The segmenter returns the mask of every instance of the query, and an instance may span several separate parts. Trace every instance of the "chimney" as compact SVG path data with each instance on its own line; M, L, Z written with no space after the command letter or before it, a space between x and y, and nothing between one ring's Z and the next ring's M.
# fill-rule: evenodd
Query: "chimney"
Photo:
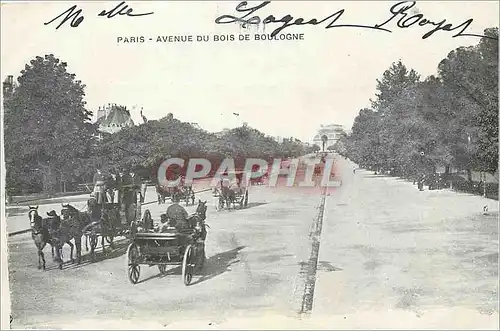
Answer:
M13 75L8 75L7 80L6 82L8 82L6 83L12 86L13 84Z

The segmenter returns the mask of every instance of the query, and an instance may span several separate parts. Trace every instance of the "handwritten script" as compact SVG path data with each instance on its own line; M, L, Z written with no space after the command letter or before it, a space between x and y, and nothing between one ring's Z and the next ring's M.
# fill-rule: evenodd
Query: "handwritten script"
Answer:
M327 24L324 29L347 27L352 28L361 28L382 31L392 33L392 30L388 29L389 23L396 22L397 28L409 28L413 26L428 27L432 28L421 37L425 40L436 32L441 30L449 32L454 31L458 31L453 37L465 36L484 37L497 40L497 38L476 34L465 33L474 20L471 18L466 20L460 24L456 25L449 23L444 19L437 22L431 20L420 13L411 15L408 11L416 5L416 1L404 1L394 4L390 9L390 17L382 23L372 25L360 24L342 24L339 22L345 12L344 8L322 19L312 18L308 20L301 18L295 18L289 14L283 16L282 18L278 19L273 15L269 15L263 19L255 14L271 2L267 1L253 7L248 7L248 2L244 1L236 5L236 10L241 16L227 15L222 15L215 19L215 24L222 24L239 23L244 27L249 25L270 24L282 24L272 31L271 36L275 36L285 29L292 26L315 25Z
M77 6L74 5L67 10L51 20L51 21L44 23L44 25L48 25L61 18L60 24L56 26L56 30L58 29L63 25L70 19L70 27L77 27L81 24L84 19L81 8L77 10ZM134 10L132 8L125 4L125 1L121 1L117 6L110 10L102 10L98 15L99 17L112 18L118 15L123 16L131 17L144 16L154 14L154 12L144 13L134 13Z
M358 28L382 31L392 33L389 25L395 23L396 27L403 29L413 27L429 28L421 39L426 39L430 37L438 31L455 32L451 37L469 36L483 38L483 37L497 40L496 37L470 33L466 33L473 21L472 17L459 24L448 23L446 19L436 20L434 21L420 13L412 14L408 11L416 6L416 1L402 1L395 4L389 9L390 15L384 22L376 24L346 24L340 21L344 18L345 9L341 9L323 19L311 18L307 20L301 17L295 18L289 14L287 14L278 19L275 15L268 15L263 19L256 14L269 5L271 1L267 1L255 6L248 6L247 1L242 1L236 7L237 14L233 15L221 15L215 19L215 24L227 24L238 23L245 27L250 25L269 24L281 24L271 32L271 37L274 37L285 29L293 26L318 25L325 24L325 29L336 28ZM70 27L78 27L85 20L81 9L74 5L56 17L43 24L48 25L56 21L60 23L56 26L56 30L70 20ZM123 1L110 10L103 10L96 16L110 18L117 16L135 17L154 14L154 12L142 13L135 13L134 10Z

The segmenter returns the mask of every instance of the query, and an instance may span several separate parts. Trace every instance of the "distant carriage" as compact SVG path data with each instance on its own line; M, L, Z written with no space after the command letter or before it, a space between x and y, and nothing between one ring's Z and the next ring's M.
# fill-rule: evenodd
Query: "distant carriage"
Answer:
M250 180L244 177L245 172L243 171L228 172L229 176L233 175L234 180L222 180L218 189L219 192L216 207L218 210L234 208L237 204L240 209L248 206L248 198L249 194L248 189L250 184Z
M184 178L181 177L180 183L175 186L171 186L161 185L157 182L156 189L158 200L158 204L165 203L167 198L172 199L175 193L180 200L185 202L187 207L189 204L194 205L195 201L195 194L191 184L185 183Z

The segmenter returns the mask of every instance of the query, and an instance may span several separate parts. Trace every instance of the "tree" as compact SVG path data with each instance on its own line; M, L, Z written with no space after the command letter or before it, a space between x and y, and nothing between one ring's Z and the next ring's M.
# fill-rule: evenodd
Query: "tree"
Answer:
M315 144L313 144L310 149L311 149L312 152L315 153L319 152L321 149L321 147L319 145Z
M466 158L468 160L467 169L474 168L493 173L498 169L498 41L488 38L482 38L478 45L469 47L461 47L451 52L439 65L439 74L444 84L461 102L455 105L455 116L461 120L467 135L463 139L469 148L470 156ZM484 35L498 38L498 28L485 29Z
M398 99L403 91L420 80L419 74L413 69L408 70L404 64L400 61L399 61L392 64L383 74L380 80L377 79L377 90L376 99L371 101L373 109L382 113L393 101Z
M20 184L18 176L25 176L31 179L40 181L44 191L53 192L57 190L60 183L79 175L84 163L89 159L93 136L93 127L90 121L92 113L86 110L83 99L85 86L71 74L66 71L67 65L52 55L38 56L27 64L18 79L19 86L15 89L10 99L5 102L5 148L7 170L9 173L7 185L15 187Z

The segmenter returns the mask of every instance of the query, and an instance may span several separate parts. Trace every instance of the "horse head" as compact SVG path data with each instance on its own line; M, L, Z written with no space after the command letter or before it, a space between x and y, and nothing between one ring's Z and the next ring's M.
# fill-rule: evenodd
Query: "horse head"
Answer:
M61 214L63 220L67 220L71 218L78 218L79 216L79 212L76 208L69 204L60 204L62 205Z
M42 217L38 214L38 206L35 207L29 206L28 216L30 221L30 227L33 229L40 228L41 226L41 221Z
M199 198L198 205L196 210L196 214L200 215L201 219L204 220L206 219L207 203L207 201L203 201L200 199Z

